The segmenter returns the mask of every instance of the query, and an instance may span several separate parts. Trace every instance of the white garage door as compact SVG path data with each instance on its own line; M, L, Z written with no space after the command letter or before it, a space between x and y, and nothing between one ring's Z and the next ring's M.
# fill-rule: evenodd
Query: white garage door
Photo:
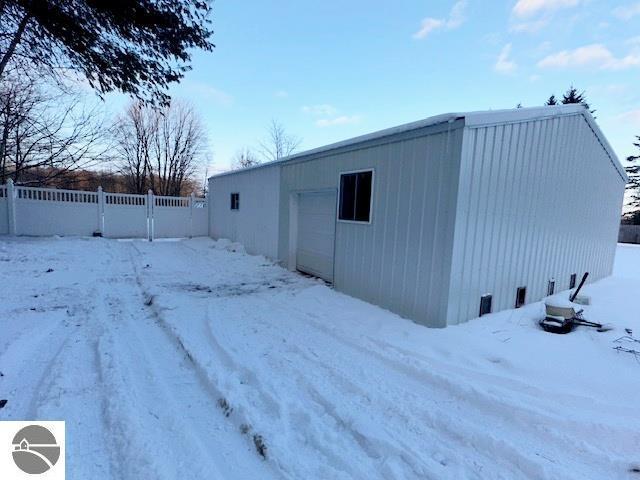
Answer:
M335 192L323 192L321 193L305 193L299 195L298 208L298 231L296 261L296 269L313 275L333 283L334 240L335 234L336 204L336 197Z

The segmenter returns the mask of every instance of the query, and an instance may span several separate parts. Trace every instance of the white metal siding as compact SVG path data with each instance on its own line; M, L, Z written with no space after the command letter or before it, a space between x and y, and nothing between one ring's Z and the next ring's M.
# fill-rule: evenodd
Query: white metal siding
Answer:
M243 244L248 252L252 254L261 254L276 260L278 256L279 189L280 185L280 165L275 165L211 178L209 184L209 201L211 235L215 238L226 238ZM230 194L235 192L240 193L239 210L230 210Z
M298 200L298 212L296 262L297 269L317 276L331 282L333 281L335 232L336 216L336 191L320 192L300 193Z
M334 283L336 289L378 305L429 326L445 326L457 183L462 134L461 124L444 124L433 133L428 131L417 137L402 139L395 138L385 143L325 154L320 158L282 165L281 201L280 259L286 261L289 256L289 234L290 196L304 190L329 189L338 190L340 172L372 168L375 170L371 224L337 223L336 228Z
M478 316L481 294L493 294L493 311L514 307L517 286L527 286L527 302L541 300L546 294L548 280L553 277L556 282L556 292L569 288L570 273L577 273L579 278L585 271L589 271L591 281L610 275L613 264L624 186L623 180L582 114L526 122L465 129L458 199L450 289L448 323L456 324Z

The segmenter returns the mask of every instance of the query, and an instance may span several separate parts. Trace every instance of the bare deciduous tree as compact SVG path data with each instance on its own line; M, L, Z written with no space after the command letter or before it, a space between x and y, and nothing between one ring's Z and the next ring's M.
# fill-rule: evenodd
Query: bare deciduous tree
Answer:
M73 170L88 167L104 159L108 148L105 144L104 127L104 117L98 106L88 107L80 95L57 85L50 85L26 75L5 75L0 83L0 183L4 183L7 178L13 178L17 183L39 185L45 185Z
M244 147L236 152L232 159L232 168L237 169L246 168L257 165L261 163L255 153L248 147Z
M299 146L302 140L298 137L287 133L283 125L278 121L274 119L271 122L267 130L267 136L264 140L260 142L259 147L260 153L266 161L276 161L288 156L295 152Z
M151 165L151 150L152 138L157 128L156 113L144 108L141 103L132 103L126 111L116 122L114 130L119 160L118 165L119 171L124 177L127 184L127 188L130 193L145 194L149 188L149 169Z
M120 118L114 129L120 157L120 171L127 177L130 190L136 193L145 193L147 189L152 189L157 195L181 195L188 183L190 187L194 175L205 159L207 140L205 131L200 118L192 107L186 103L173 101L169 106L157 109L138 103L132 104Z

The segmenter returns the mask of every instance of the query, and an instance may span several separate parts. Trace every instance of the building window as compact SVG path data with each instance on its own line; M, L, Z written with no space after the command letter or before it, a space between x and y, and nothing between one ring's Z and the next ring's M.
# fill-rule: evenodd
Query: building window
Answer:
M555 281L554 279L550 279L548 283L547 295L550 296L554 294L555 288Z
M373 174L373 170L341 174L340 181L339 210L339 220L361 222L370 222L370 216Z
M575 288L577 279L577 275L576 273L572 273L570 277L570 284L569 288L571 289Z
M515 307L515 308L519 308L525 304L526 300L526 287L518 287L517 292Z
M231 210L238 210L239 208L239 193L231 193L230 198L231 204L230 206Z
M483 316L483 315L491 313L492 307L492 295L488 294L481 296L480 307L480 309L479 316Z

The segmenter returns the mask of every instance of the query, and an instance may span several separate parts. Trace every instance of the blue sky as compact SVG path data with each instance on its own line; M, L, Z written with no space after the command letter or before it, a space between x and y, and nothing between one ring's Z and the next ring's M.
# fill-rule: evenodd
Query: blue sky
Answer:
M552 92L560 96L571 83L585 92L604 131L621 159L630 153L634 134L640 135L640 1L552 0L447 0L386 2L326 0L322 2L283 0L275 2L217 0L214 5L215 50L211 53L197 52L193 58L193 69L170 94L194 102L208 128L212 154L208 174L228 169L232 155L241 147L257 145L271 119L278 119L289 132L303 138L301 150L446 112L505 108L541 105Z

